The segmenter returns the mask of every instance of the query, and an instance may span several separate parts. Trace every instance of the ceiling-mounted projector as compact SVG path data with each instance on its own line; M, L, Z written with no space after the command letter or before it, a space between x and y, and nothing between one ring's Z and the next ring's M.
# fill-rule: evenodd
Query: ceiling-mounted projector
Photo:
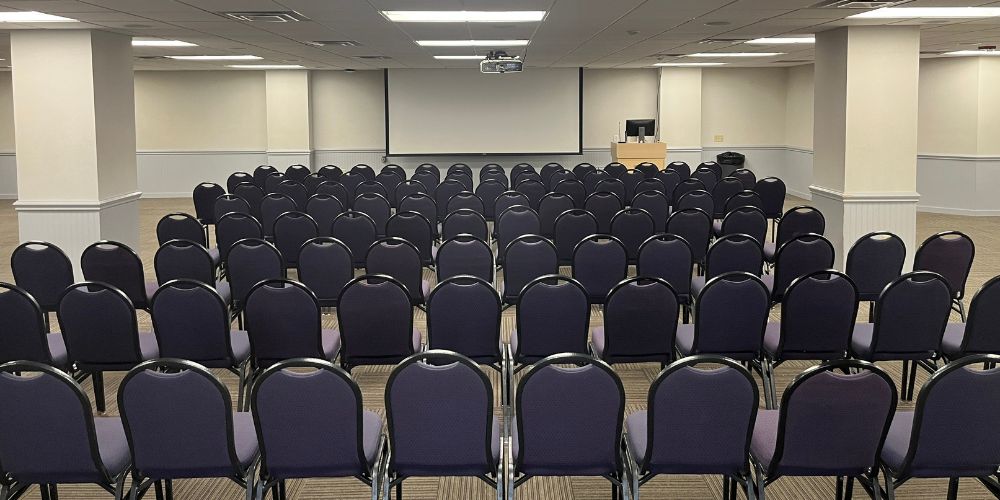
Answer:
M487 54L485 59L481 61L480 66L481 73L496 74L500 74L514 72L521 72L523 69L523 62L516 56L510 56L504 51L492 51Z

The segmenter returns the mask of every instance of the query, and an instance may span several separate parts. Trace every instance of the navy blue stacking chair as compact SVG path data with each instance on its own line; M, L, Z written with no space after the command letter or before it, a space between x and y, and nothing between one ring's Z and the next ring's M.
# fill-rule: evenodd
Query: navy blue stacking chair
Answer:
M241 312L247 296L254 285L262 280L284 278L286 274L286 268L281 254L271 243L259 238L247 238L235 242L230 251L228 265L228 277L232 294L232 305L234 312Z
M439 283L449 278L464 275L474 276L490 283L494 283L496 267L493 252L488 243L483 240L467 234L463 234L444 241L438 249L435 258L437 277Z
M663 279L639 276L623 280L612 288L604 304L604 325L591 328L591 349L596 356L609 364L620 363L656 362L664 366L674 360L674 344L680 305L674 289Z
M432 234L436 240L439 235L437 216L437 206L432 197L424 193L414 193L403 198L400 202L397 212L415 212L421 215L427 220L431 227Z
M403 199L412 194L419 193L427 193L426 187L421 183L411 179L402 182L398 184L392 193L391 200L394 208L399 208L399 205Z
M689 245L694 262L700 265L704 265L706 255L711 235L711 215L699 209L691 208L676 211L667 219L666 232L682 237Z
M297 279L305 285L316 295L321 307L336 307L339 295L346 283L354 278L353 258L350 250L343 242L331 237L318 237L305 241L299 251L297 265Z
M551 192L543 196L539 204L538 212L540 223L540 232L544 237L552 238L554 234L554 227L556 218L564 212L568 210L572 210L575 206L572 198L568 194Z
M537 213L529 207L521 205L516 205L505 210L497 215L494 227L497 249L497 265L504 265L505 251L508 245L516 238L523 235L538 235L540 231L540 223Z
M558 274L559 269L556 248L548 239L537 235L527 234L516 238L507 245L505 252L506 259L503 268L503 283L501 289L502 301L508 305L516 304L522 289L529 283L540 276Z
M308 191L302 183L292 180L283 180L276 188L274 192L286 194L295 201L297 209L301 210L304 209L305 203L309 196Z
M478 363L488 365L497 370L502 371L502 358L500 332L502 309L500 296L489 282L473 276L454 276L437 284L428 296L427 305L427 341L429 349L447 350L461 354Z
M200 183L194 188L192 196L196 217L205 225L211 225L215 223L216 218L214 205L217 198L226 194L226 190L220 185L213 183Z
M583 208L595 216L598 222L598 232L604 234L610 234L611 219L620 211L624 208L623 202L616 194L608 192L596 192L589 195L586 200Z
M254 183L262 189L265 187L265 179L273 173L277 173L277 170L273 166L267 165L261 165L254 169L252 174Z
M423 270L422 263L418 249L409 241L399 238L390 237L381 239L373 243L366 253L365 274L390 276L405 286L414 305L423 305L430 288L428 281L423 279Z
M974 295L970 304L967 322L948 323L942 341L942 353L948 360L955 360L967 355L978 354L1000 354L1000 335L996 335L996 325L1000 324L1000 318L997 317L1000 312L1000 277L994 277L985 283Z
M321 167L317 173L325 178L329 181L335 182L339 182L340 177L342 176L343 172L338 166L334 165L325 165Z
M682 356L701 354L716 354L747 362L759 359L770 305L767 289L758 277L747 273L735 272L721 275L709 281L695 302L694 323L678 325L676 347Z
M431 222L422 215L416 212L404 211L397 211L388 221L386 225L386 236L400 238L410 242L417 248L423 266L429 267L433 266L434 250L433 244L434 236Z
M587 194L586 188L582 182L576 179L568 179L560 182L552 189L553 192L566 194L570 196L573 200L575 208L583 209Z
M222 262L227 264L227 273L228 271L228 258L230 250L235 243L243 239L252 238L256 238L263 239L263 231L259 222L252 216L248 214L236 213L230 213L222 217L216 224L216 240L220 253L220 258Z
M229 175L227 179L226 184L227 192L232 193L236 186L242 183L247 183L254 184L254 180L252 175L246 172L239 171L241 172L235 172Z
M203 283L216 290L220 297L227 305L231 303L231 290L228 282L217 275L217 269L208 251L200 244L186 240L171 240L160 246L154 256L154 267L158 284L162 285L176 279L188 279Z
M340 357L340 365L349 372L354 366L371 365L394 365L411 355L422 350L422 340L420 332L413 326L413 309L412 300L406 287L394 278L383 275L364 275L354 279L345 286L338 300L337 316L343 347Z
M385 235L386 224L392 213L391 205L385 197L376 193L362 193L357 196L354 201L351 210L368 215L376 225L376 233L381 236Z
M150 298L158 286L157 281L145 281L144 268L140 258L136 252L128 246L119 242L105 240L94 243L84 249L81 258L81 269L86 280L100 282L112 285L125 293L135 307L139 309L148 309Z
M773 262L777 251L782 245L797 236L804 234L824 235L825 231L825 218L819 210L808 206L797 206L790 209L783 214L777 224L777 235L774 242L765 244L765 259L769 262Z
M958 231L947 231L931 236L922 243L915 254L913 267L915 271L925 270L938 273L946 279L952 291L954 307L965 321L964 297L966 284L975 256L975 246L970 236Z
M636 194L631 203L632 208L644 210L652 217L654 225L654 232L659 233L664 232L667 218L669 217L670 209L669 202L666 196L661 192L654 190L648 190Z
M557 217L554 223L553 234L560 265L566 265L571 264L575 247L580 241L589 236L598 233L598 222L594 215L584 209L573 209L564 212Z
M545 185L540 181L532 179L527 179L522 181L515 186L514 190L525 195L531 208L537 210L540 200L547 192Z
M781 302L786 289L797 278L813 272L833 268L835 254L832 244L825 238L819 235L806 233L796 236L784 244L779 249L774 259L774 269L773 274L762 277L771 292L773 302Z
M484 207L484 215L488 221L492 221L495 215L495 206L498 197L508 189L507 185L496 179L485 179L475 188L475 194L482 200Z
M283 213L274 222L274 245L282 255L286 268L296 267L299 251L306 241L319 236L318 226L315 220L306 213L296 211Z
M745 272L759 277L763 271L763 252L760 243L753 238L742 234L735 234L722 237L713 242L706 255L705 270L704 275L694 276L691 280L691 292L696 299L708 280L726 273L733 272Z
M269 240L273 239L273 232L274 224L278 217L287 212L291 212L299 210L295 201L287 195L282 193L268 193L261 201L259 220L263 231L264 237Z
M627 208L617 213L612 219L610 227L612 235L619 239L625 246L629 263L634 264L638 256L638 247L656 232L655 222L649 213L639 208Z
M906 253L906 248L901 238L890 232L872 232L861 237L854 243L848 253L845 268L846 274L851 277L858 289L860 301L874 303L887 285L902 274ZM872 320L874 309L870 308L869 322Z
M587 352L590 320L590 305L587 293L582 284L568 276L550 275L537 278L524 287L518 300L515 329L511 332L508 358L513 365L519 365L519 369L555 354L569 352L582 354Z
M374 220L362 212L348 211L341 214L334 219L331 231L331 236L345 243L351 251L354 261L355 268L362 268L365 264L365 257L369 248L378 238L377 226Z
M345 211L343 204L336 197L326 194L315 194L306 201L305 212L316 222L319 236L330 236L331 229L333 221L336 217Z
M268 279L255 284L247 296L245 307L245 322L250 342L255 374L277 362L289 359L306 357L330 360L336 359L341 349L341 339L338 330L322 328L321 306L315 294L300 282L284 279Z
M70 368L65 342L61 333L48 333L48 324L46 314L32 296L26 290L11 284L0 282L0 315L5 319L0 329L0 363L21 360L43 363L68 372Z
M683 313L684 323L688 321L690 313L690 307L692 303L691 280L693 261L690 247L683 238L672 234L658 234L649 238L640 246L636 266L636 275L642 277L660 278L671 285L679 301L683 306Z
M39 241L27 241L17 246L11 254L10 263L15 284L28 293L36 300L43 313L47 331L49 323L48 313L55 312L61 292L74 283L73 267L69 258L59 247L52 243Z
M628 266L628 256L625 244L616 237L608 235L591 235L580 241L574 249L572 265L573 277L581 283L586 290L591 303L600 304L604 303L610 290L627 276Z

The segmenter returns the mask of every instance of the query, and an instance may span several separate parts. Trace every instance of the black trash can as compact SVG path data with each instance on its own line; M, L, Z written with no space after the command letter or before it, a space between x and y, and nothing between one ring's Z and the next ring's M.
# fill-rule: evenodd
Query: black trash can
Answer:
M717 155L717 163L722 166L724 177L731 175L736 170L744 166L746 159L745 155L737 152L726 151L728 152L721 153Z

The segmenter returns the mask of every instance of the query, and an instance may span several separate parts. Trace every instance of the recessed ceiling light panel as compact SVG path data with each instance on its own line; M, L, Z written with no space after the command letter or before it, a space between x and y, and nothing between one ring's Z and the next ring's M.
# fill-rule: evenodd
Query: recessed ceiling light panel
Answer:
M35 11L11 11L9 12L0 12L0 22L15 23L35 23L58 22L79 22L78 20L60 16L53 15Z
M441 60L481 60L485 59L485 56L479 55L435 55L434 58Z
M132 46L143 47L193 47L198 45L192 43L176 40L150 39L143 39L135 38L131 42Z
M277 70L300 69L304 69L304 66L291 64L287 65L281 65L275 64L271 65L267 64L254 64L244 65L237 64L233 65L227 65L227 67L237 69L245 69L268 70Z
M721 66L727 63L715 62L688 63L664 62L654 64L654 66L661 67L708 67Z
M434 47L505 47L526 46L530 42L527 40L512 40L418 40L416 43L421 46Z
M961 50L957 51L946 52L941 55L948 56L1000 56L1000 51L994 50Z
M728 58L751 57L769 57L781 55L785 53L777 52L708 52L706 53L697 53L689 54L685 57L712 58L720 58L724 57Z
M852 19L902 19L925 18L977 18L1000 17L1000 7L888 7L849 16Z
M438 23L461 22L537 22L542 20L547 12L544 11L382 11L383 15L391 21L396 22L427 22Z
M755 39L743 42L747 44L762 45L800 44L811 44L815 43L815 36L809 36L807 37L768 37Z
M169 55L171 56L164 56L171 59L182 60L205 61L230 60L258 60L262 59L261 57L252 55Z

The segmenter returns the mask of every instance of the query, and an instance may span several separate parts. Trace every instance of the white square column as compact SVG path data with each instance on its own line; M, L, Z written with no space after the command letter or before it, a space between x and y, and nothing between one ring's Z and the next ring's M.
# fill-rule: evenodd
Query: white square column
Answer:
M79 276L79 255L86 246L101 239L116 240L138 249L138 198L136 166L135 116L131 37L123 35L89 30L16 30L11 33L12 75L17 163L18 200L14 205L18 215L20 240L48 240L66 250Z
M310 72L306 70L270 70L265 73L265 87L267 126L267 149L268 163L283 172L291 164L301 164L312 168L311 107Z
M851 26L818 33L816 43L815 98L814 111L814 175L811 190L815 207L822 211L826 218L826 234L836 248L838 268L843 268L848 250L859 237L871 231L890 231L900 236L907 246L907 269L915 250L916 205L919 198L916 188L917 127L919 64L919 26Z

